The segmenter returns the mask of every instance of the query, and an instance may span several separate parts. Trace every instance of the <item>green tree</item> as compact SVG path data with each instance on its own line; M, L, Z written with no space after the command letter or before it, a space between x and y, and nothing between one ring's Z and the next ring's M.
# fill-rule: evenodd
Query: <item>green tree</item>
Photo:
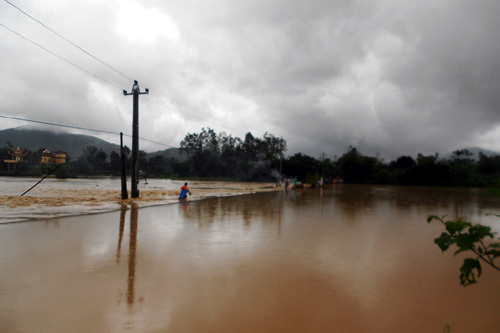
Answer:
M284 153L287 149L287 145L286 141L282 138L283 137L279 138L267 132L264 134L263 147L266 154L266 160L270 161L272 165L274 165L276 169L275 175L278 181L279 177L281 177L280 172L280 163L282 163Z
M97 175L99 172L103 172L108 169L108 165L107 160L108 156L103 150L98 148L94 146L88 146L82 149L82 155L78 160L76 169L80 173L93 175Z
M240 138L236 137L234 139L231 135L227 135L224 133L219 134L219 139L221 154L221 165L225 175L227 177L235 179L243 179L246 171L244 162L245 158L242 146L242 142Z
M308 178L310 181L312 175L321 174L321 162L313 157L300 153L296 153L285 160L283 164L283 171L287 176L292 177L296 177L300 181L305 182Z
M182 152L187 152L189 155L192 163L189 166L189 174L195 176L204 176L215 177L219 175L220 167L220 158L219 160L220 151L218 137L214 130L209 128L202 128L202 131L198 135L197 133L187 134L180 144Z
M438 162L438 154L430 155L425 156L419 153L417 157L417 164L406 171L400 178L402 184L409 185L445 186L453 184L453 178L451 175L449 165L445 162Z
M115 174L120 174L121 168L121 155L114 151L112 151L109 156L109 166L111 171Z
M391 162L389 166L392 169L401 169L403 170L411 168L415 166L416 164L415 160L412 157L408 156L401 156L396 160Z
M174 174L174 169L175 159L163 156L164 155L156 155L156 156L149 158L148 161L149 170L148 172L152 175L170 175Z
M368 184L390 184L395 182L393 178L387 169L387 166L381 161L374 157L363 156L355 147L349 147L348 151L342 156L341 156L337 162L338 171L340 175L347 183Z
M269 163L277 163L286 149L286 141L282 138L278 138L269 133L265 134L264 139L255 138L251 133L247 133L244 141L223 132L218 134L212 129L203 127L201 133L188 133L181 142L181 151L188 154L189 158L189 163L178 163L175 168L184 168L181 173L192 176L215 177L234 178L247 180L268 179L271 177L272 170Z
M145 172L145 173L149 173L149 166L148 162L147 155L146 151L142 150L140 150L139 149L138 154L139 170Z
M249 132L245 135L245 138L242 145L243 150L248 160L253 160L257 159L258 154L261 152L262 142L260 139L256 138Z
M468 149L464 149L458 150L457 148L457 150L452 152L453 156L452 155L452 159L456 160L460 160L464 159L467 160L471 160L472 153L470 153Z

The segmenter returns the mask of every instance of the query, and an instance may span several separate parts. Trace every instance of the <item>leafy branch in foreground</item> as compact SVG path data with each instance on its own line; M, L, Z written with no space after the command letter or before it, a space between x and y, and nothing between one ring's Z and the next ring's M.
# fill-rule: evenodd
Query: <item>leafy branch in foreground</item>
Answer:
M496 233L491 231L490 227L479 224L474 224L466 221L462 218L457 219L456 221L452 220L445 221L446 216L440 217L436 215L429 215L426 222L431 223L434 219L444 225L446 229L439 237L434 239L434 241L444 253L451 245L455 244L458 248L454 255L463 252L469 251L475 254L475 258L465 258L460 271L460 283L464 287L477 282L476 277L479 278L482 272L481 261L500 271L500 267L495 264L494 260L500 256L500 242L495 240Z

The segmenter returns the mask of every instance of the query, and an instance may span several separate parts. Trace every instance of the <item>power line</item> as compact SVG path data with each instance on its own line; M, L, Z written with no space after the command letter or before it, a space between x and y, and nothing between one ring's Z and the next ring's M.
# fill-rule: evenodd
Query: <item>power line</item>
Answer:
M122 87L99 76L70 61L59 55L51 51L43 46L24 36L10 28L1 23L0 22L0 26L1 26L15 34L25 40L31 43L45 51L50 54L69 64L90 75L118 89L122 90ZM212 119L221 123L226 123L233 126L237 125L243 128L247 128L242 125L232 124L226 121L221 120L211 117L207 114L200 111L195 107L181 101L174 101L194 111L205 115ZM152 101L163 106L165 106L174 110L180 111L162 103L149 99ZM158 93L172 99L174 98L160 92ZM198 118L203 119L207 119L202 117L198 116Z
M6 2L10 5L15 8L19 11L45 28L65 41L69 43L83 52L94 59L98 61L110 69L114 71L124 77L132 81L134 80L122 72L108 64L102 60L93 55L78 45L74 43L70 40L66 38L49 27L37 19L27 13L7 0L3 0Z
M216 118L197 107L190 104L182 99L170 95L155 89L153 86L152 90L161 95L171 100L172 102L177 104L201 115L197 118L204 119L211 119L227 126L233 127L235 126L247 130L251 130L248 126ZM39 20L7 0L3 0L7 3L32 20L36 22L49 31L86 54L122 76L132 81L134 80L127 75L95 56L78 45L60 34ZM24 39L30 42L62 60L81 70L90 75L117 88L123 88L85 69L47 49L46 48L0 23L3 27ZM174 110L179 111L178 109L166 106Z
M116 87L121 90L121 87L95 74L74 63L55 53L49 50L41 45L26 37L6 26L4 24L0 23L0 27L1 26L22 38L27 41L37 46L52 55L58 58L88 74L113 86Z
M120 133L116 132L101 130L87 128L75 126L59 124L50 122L35 120L17 117L0 115L0 119L1 118L24 121L29 122L41 124L54 126L68 128L95 132L107 134L118 134Z
M120 133L118 132L94 129L62 124L36 120L17 117L10 116L0 115L0 118L16 120L35 123L53 126L67 128L93 132L107 134L120 135ZM178 148L173 146L162 143L144 138L139 137L141 140L160 145L165 146L171 148ZM126 134L122 135L129 137L133 136Z
M65 41L78 49L83 52L87 55L98 61L107 67L112 70L131 81L134 81L131 77L127 75L95 56L78 45L60 34L46 25L42 22L29 14L20 8L16 6L7 0L3 0L7 3L54 34ZM170 99L172 101L177 104L187 108L193 111L206 116L209 118L216 119L196 106L191 105L187 102L180 98L172 96L158 90L157 90L150 86L150 89L163 96ZM216 120L220 122L231 126L235 126L246 129L249 129L249 127L244 125L224 120ZM94 76L94 74L88 73Z
M37 46L50 54L92 76L119 89L123 88L99 76L94 74L80 66L79 66L59 55L49 50L41 45L22 35L1 23L0 22L0 26L1 26L22 38L27 41ZM40 121L26 119L13 117L0 116L0 117L4 118L8 118L12 119L49 125L90 131L99 132L110 134L120 134L115 132L110 132L90 129L73 126L56 124ZM175 147L151 140L139 137L139 139L172 148L176 148ZM160 102L155 101L151 99L152 102L171 108L171 107ZM126 137L132 137L129 135L124 134ZM198 117L202 120L204 118ZM214 119L218 122L220 120Z
M3 0L7 3L54 34L72 45L89 56L126 78L132 80L130 77L90 53L70 40L66 38L49 27L42 22L27 13L7 0ZM1 23L0 24L1 26L52 55L58 58L88 74L94 77L119 89L123 88L99 76L55 53ZM182 99L171 96L160 91L156 91L161 95L168 98L174 102L193 111L219 122L248 129L248 127L239 124L233 123L215 118L196 107L189 104ZM76 129L111 134L119 134L115 132L97 130L73 126L64 125L20 118L10 117L11 119L15 119L25 121L49 125ZM160 145L175 148L172 146L143 138L139 139ZM151 100L161 105L165 104ZM164 105L170 108L176 110L168 105ZM198 116L199 119L205 119L202 117ZM3 118L9 118L5 116L0 116Z

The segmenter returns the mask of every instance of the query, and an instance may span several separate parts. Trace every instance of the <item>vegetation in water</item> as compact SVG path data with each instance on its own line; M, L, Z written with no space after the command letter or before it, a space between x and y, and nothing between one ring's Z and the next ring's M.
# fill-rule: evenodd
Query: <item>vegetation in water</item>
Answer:
M463 260L463 264L460 269L460 283L464 287L477 282L482 273L482 268L481 263L485 263L500 272L500 267L495 263L495 259L500 256L500 242L495 238L496 233L491 231L490 227L472 223L460 218L456 220L445 220L445 216L429 215L427 218L427 222L437 221L444 225L446 232L441 233L434 241L439 247L444 252L454 245L458 248L453 255L465 252L474 255Z

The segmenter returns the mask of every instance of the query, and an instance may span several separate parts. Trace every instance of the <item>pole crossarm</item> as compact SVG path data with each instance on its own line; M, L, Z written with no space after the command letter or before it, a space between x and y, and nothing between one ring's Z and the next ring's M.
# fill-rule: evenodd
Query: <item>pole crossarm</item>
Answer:
M147 88L146 87L144 92L140 92L140 87L139 89L138 81L136 80L134 80L134 84L130 92L128 92L125 90L123 90L123 94L124 96L133 95L136 93L140 95L143 94L149 94L149 89Z

